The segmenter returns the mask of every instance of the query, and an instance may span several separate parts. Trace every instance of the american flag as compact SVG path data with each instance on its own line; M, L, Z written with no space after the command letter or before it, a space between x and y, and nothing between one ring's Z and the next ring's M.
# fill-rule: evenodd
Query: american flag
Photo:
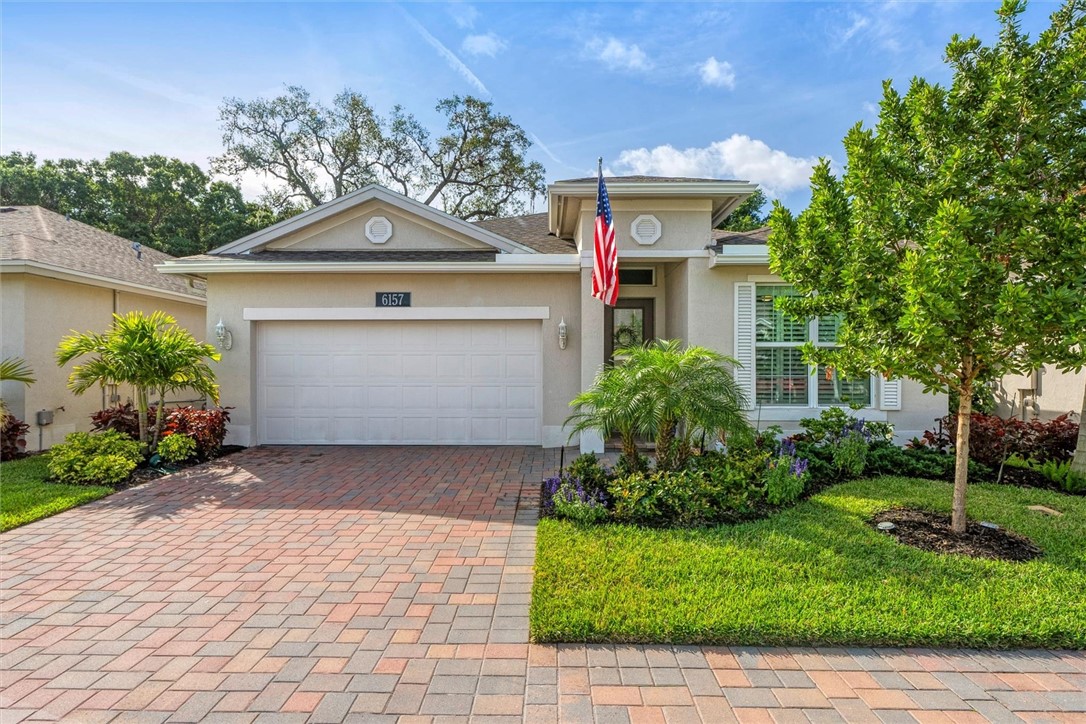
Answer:
M618 256L612 212L607 191L602 174L602 161L601 159L598 174L597 211L594 229L594 250L593 291L592 296L603 301L605 305L613 306L617 303L619 289L618 272Z

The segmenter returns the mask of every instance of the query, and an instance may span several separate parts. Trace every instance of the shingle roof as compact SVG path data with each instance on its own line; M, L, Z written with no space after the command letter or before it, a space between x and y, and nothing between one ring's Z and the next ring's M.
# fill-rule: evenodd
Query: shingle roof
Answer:
M548 214L544 212L520 216L489 219L473 222L477 225L487 230L545 254L569 254L576 253L576 243L572 240L561 239L550 233Z
M493 262L497 252L493 250L453 250L430 249L426 250L381 250L375 251L353 250L313 250L301 251L269 250L238 254L208 254L183 257L181 261L223 260L259 262L396 262Z
M14 260L40 263L79 273L84 273L200 298L204 296L203 291L192 288L183 277L160 274L153 265L176 258L157 250L143 246L140 260L136 255L131 241L37 206L12 206L0 208L0 260Z
M770 232L770 227L765 226L753 230L740 232L728 230L715 229L712 231L713 245L717 249L727 245L746 245L767 244L768 236Z
M640 175L630 175L626 176L604 176L605 183L711 183L715 182L730 183L736 183L732 180L709 178L683 177L649 176ZM562 180L555 182L563 184L586 183L597 183L597 176Z

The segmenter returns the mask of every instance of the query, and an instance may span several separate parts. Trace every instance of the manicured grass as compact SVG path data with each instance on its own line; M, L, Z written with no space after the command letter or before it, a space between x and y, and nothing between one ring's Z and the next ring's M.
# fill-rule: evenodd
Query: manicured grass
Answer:
M48 455L39 455L0 464L0 531L5 531L36 520L47 517L84 503L104 497L113 492L110 487L64 485L46 482Z
M887 477L837 485L771 518L739 525L697 530L653 530L617 525L585 527L554 519L540 522L530 624L534 641L747 644L807 644L1086 647L1086 499L1042 490L990 485L970 485L969 514L1026 535L1044 550L1044 557L1024 564L939 555L907 547L870 528L866 520L878 512L901 504L949 513L951 485L939 482ZM1066 514L1056 519L1025 509L1030 504L1048 505Z

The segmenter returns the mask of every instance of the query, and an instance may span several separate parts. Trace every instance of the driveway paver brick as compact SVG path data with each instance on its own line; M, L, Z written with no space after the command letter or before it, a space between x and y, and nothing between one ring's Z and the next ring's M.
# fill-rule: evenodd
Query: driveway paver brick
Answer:
M227 722L454 721L603 722L958 722L985 721L1086 722L1086 655L1080 652L592 645L528 645L527 634L539 481L558 464L558 452L524 448L254 448L0 535L0 723L52 719L86 723L190 721Z

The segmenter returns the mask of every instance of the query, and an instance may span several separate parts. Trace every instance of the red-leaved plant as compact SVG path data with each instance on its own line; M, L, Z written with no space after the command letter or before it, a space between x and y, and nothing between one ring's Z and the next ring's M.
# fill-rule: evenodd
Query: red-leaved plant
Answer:
M1037 420L1023 421L1015 418L1005 419L997 416L974 413L971 417L970 458L996 470L1011 454L1042 463L1051 460L1059 462L1070 459L1074 452L1080 424L1072 421L1067 413L1051 420ZM941 420L939 430L926 432L918 442L918 446L946 451L954 446L957 426L955 415L948 415Z
M25 436L31 427L13 415L0 415L3 419L0 423L0 460L5 461L11 460L21 457L25 454L26 444Z
M182 434L191 437L197 444L196 454L202 460L210 459L222 446L226 434L230 408L197 409L190 406L171 410L167 415L164 427L164 436Z

